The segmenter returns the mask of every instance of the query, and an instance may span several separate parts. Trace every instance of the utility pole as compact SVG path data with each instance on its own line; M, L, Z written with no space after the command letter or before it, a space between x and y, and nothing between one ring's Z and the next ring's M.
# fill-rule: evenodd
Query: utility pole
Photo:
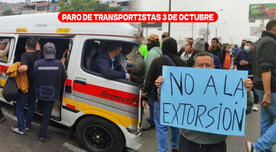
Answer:
M171 27L171 23L169 21L168 25L168 29L169 37L171 35L171 31L170 33ZM169 12L171 12L171 0L169 0Z
M216 34L216 39L217 37L217 33L218 29L216 28L215 34L216 32L215 36Z
M192 23L192 38L194 39L193 35L194 27L194 23Z
M209 21L207 24L207 42L208 44L209 32Z

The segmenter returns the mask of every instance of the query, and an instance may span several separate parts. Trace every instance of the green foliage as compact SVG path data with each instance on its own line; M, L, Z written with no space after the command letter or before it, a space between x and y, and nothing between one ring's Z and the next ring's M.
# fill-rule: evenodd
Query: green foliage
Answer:
M62 0L60 2L60 11L119 11L123 10L119 7L109 7L108 4L101 3L97 0L69 0L69 2L65 2Z

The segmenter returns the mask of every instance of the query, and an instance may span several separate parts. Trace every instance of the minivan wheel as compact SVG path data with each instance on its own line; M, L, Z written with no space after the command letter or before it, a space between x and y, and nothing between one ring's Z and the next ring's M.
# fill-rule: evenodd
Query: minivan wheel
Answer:
M102 118L98 117L89 117L81 120L78 124L76 128L76 133L78 141L88 150L91 152L121 152L125 146L125 140L124 136L119 128L111 122Z

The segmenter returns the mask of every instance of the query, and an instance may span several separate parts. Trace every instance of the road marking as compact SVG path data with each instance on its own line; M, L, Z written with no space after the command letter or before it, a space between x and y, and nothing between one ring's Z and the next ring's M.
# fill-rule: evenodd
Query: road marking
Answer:
M6 117L15 121L17 121L17 120L16 116L15 116L4 107L3 106L2 111L5 116ZM59 129L55 127L50 126L49 125L47 129L52 131L64 134L66 134L69 132L63 129ZM32 125L39 127L40 127L40 124L35 122L32 122Z
M77 147L73 145L66 142L62 145L65 147L74 152L87 152L87 151Z

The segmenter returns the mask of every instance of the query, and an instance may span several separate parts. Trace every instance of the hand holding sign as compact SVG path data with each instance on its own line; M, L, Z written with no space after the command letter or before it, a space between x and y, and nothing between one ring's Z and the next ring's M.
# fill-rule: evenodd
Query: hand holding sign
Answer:
M156 79L155 84L157 88L161 88L162 83L164 79L162 76L160 76Z

